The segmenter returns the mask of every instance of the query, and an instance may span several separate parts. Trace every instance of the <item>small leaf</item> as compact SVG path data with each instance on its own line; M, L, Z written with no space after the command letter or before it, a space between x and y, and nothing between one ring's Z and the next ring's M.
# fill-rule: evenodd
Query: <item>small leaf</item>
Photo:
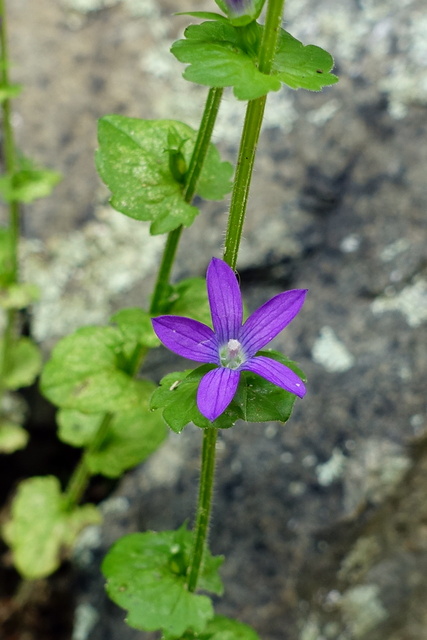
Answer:
M5 387L10 390L14 390L31 385L35 380L41 369L42 364L41 353L37 345L29 338L23 337L9 346L8 351L8 366L4 380ZM0 340L0 360L3 356L4 341Z
M18 284L12 284L6 288L0 290L0 307L7 309L24 309L39 298L39 289L37 286L30 283L20 283Z
M29 436L28 432L21 426L5 420L0 420L0 453L10 454L17 450L25 448L28 442Z
M3 526L3 535L13 554L14 564L23 577L30 579L46 577L58 568L66 552L71 549L79 532L88 525L100 523L100 515L95 506L89 504L70 511L66 511L66 503L57 478L52 476L34 477L21 482L12 504L11 519Z
M63 177L58 173L50 170L34 169L21 169L11 176L7 175L0 176L0 196L7 202L11 202L16 201L26 203L48 196Z
M150 229L152 234L166 233L182 225L190 226L198 212L197 208L184 201L182 183L173 176L170 170L168 151L171 133L180 140L179 148L187 167L189 164L197 133L182 122L168 120L142 120L116 115L110 115L100 119L98 129L99 148L96 154L96 163L99 174L112 193L111 204L117 210L133 218L152 222ZM197 190L198 195L207 199L221 199L231 189L230 178L233 170L230 164L221 162L216 147L210 145Z
M261 97L270 91L278 91L282 82L293 88L302 88L316 90L339 81L337 77L329 73L333 65L333 59L329 54L318 47L311 45L305 46L284 30L280 30L278 48L271 75L261 73L258 68L258 51L264 27L253 21L245 27L237 27L215 20L188 27L185 32L186 39L175 42L170 50L180 62L189 63L183 75L186 79L206 86L219 87L233 86L236 97L242 100L249 100Z
M177 531L137 533L123 537L112 547L103 562L102 571L107 580L107 592L111 599L120 606L128 610L127 621L130 626L142 630L152 631L161 629L167 634L179 637L188 629L197 633L203 631L208 620L214 616L210 598L189 592L186 587L186 577L192 544L192 534L183 526ZM222 584L216 571L224 559L220 557L212 557L207 551L200 579L200 588L218 594L222 594Z
M5 100L13 98L17 96L21 93L22 89L22 85L16 84L4 85L6 84L0 84L0 101L2 104Z
M240 381L236 394L227 409L215 421L211 422L204 417L197 408L196 397L198 385L202 377L216 366L208 364L189 371L177 372L169 374L160 381L160 387L156 389L151 399L151 408L156 409L163 409L162 414L165 421L172 430L178 433L190 422L201 428L211 427L222 428L230 428L239 418L248 422L256 422L275 421L286 422L291 414L296 396L273 384L261 377L248 371L241 372ZM297 365L278 352L271 350L266 350L258 353L276 360L289 367L304 380L304 375Z
M125 411L139 405L139 387L137 382L120 368L125 363L123 352L126 341L121 331L114 327L84 327L59 341L53 351L51 358L44 367L41 378L41 388L44 395L53 403L62 408L73 409L87 413L100 413Z
M148 400L155 386L149 381L139 381L140 391L140 406L132 410L122 412L113 416L109 425L107 437L100 447L94 451L89 448L85 455L86 464L92 474L100 474L111 478L120 477L124 471L133 467L142 462L158 448L166 437L166 429L163 421L158 413L148 410ZM60 439L74 446L87 446L91 444L104 417L102 414L84 414L80 412L69 410L61 410L58 415L59 435Z
M209 621L205 629L199 636L200 640L260 640L259 636L253 629L246 625L235 620L221 616L216 616L211 620Z

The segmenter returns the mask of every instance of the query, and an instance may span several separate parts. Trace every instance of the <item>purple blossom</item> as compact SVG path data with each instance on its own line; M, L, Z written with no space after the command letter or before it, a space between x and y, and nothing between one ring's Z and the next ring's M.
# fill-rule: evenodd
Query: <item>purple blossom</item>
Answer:
M208 420L213 421L225 411L235 395L242 371L250 371L261 376L272 383L300 397L305 395L306 390L302 381L290 368L271 358L255 354L283 330L299 312L303 304L307 290L299 289L283 292L273 297L254 312L243 324L243 307L240 291L234 271L220 259L212 258L207 270L207 290L214 330L202 323L190 318L169 315L157 317L152 320L154 330L161 341L167 348L181 356L199 362L216 364L217 368L213 369L204 375L199 384L197 395L197 405L199 410Z

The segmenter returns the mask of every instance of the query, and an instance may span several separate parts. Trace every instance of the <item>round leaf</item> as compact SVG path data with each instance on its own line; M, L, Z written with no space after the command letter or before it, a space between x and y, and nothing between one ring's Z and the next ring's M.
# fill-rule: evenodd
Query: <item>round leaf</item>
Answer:
M20 484L11 508L11 520L6 523L3 529L4 538L11 548L13 553L14 564L20 573L27 579L35 579L44 577L55 571L59 566L65 551L71 548L78 534L86 525L100 523L100 514L94 505L86 505L67 512L66 504L58 479L52 476L45 477L34 477L24 481Z
M204 629L207 621L213 617L213 608L209 598L191 593L186 589L186 577L192 543L192 533L182 527L177 531L135 533L120 539L111 549L104 560L102 567L103 574L107 579L107 592L114 602L128 611L127 621L130 626L139 629L150 631L162 629L165 633L180 637L187 629L198 633ZM218 566L224 561L221 557L212 557L207 551L199 584L201 588L218 594L222 593L222 585L217 573Z
M96 163L99 174L112 193L111 204L115 209L135 219L152 222L150 229L152 234L166 233L182 225L190 226L198 212L197 208L185 202L183 195L183 184L172 175L169 165L168 142L172 136L180 139L180 150L188 167L196 137L196 132L181 122L169 120L142 120L116 115L109 115L99 120L98 131L99 148L96 154ZM228 163L222 163L215 147L210 145L198 186L197 194L207 199L221 199L231 188L230 179L233 167Z

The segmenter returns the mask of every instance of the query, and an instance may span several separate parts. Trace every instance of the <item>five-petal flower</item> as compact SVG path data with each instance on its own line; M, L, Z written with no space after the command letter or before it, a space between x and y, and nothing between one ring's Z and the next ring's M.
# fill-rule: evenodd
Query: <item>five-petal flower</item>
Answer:
M167 348L181 356L201 363L212 363L218 366L204 375L200 382L197 393L197 406L201 413L212 422L225 411L235 395L242 371L250 371L261 376L272 383L300 397L304 396L306 391L303 382L290 368L272 358L255 354L292 321L302 307L307 290L297 289L278 294L261 306L243 323L243 307L240 291L234 271L222 260L213 257L207 269L207 290L214 330L202 323L190 318L170 315L160 316L152 320L154 330L161 341Z

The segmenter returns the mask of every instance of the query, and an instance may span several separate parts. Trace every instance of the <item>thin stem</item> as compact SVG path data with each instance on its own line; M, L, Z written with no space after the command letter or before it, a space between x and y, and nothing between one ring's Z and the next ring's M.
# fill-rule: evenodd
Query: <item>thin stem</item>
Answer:
M265 108L266 95L248 103L241 141L228 221L223 259L235 270L239 249L257 146ZM212 505L215 464L215 448L218 429L207 428L204 432L200 481L193 546L188 574L187 585L189 591L195 592L202 565L209 527L209 521ZM259 68L264 73L270 74L275 53L284 4L284 0L270 0L268 4L266 20L261 43Z
M224 248L224 260L235 270L237 259L246 211L255 158L266 102L266 95L248 102L239 151L234 186L232 195ZM270 0L267 7L266 21L263 31L259 54L259 69L262 73L270 74L276 49L284 5L284 0Z
M88 485L91 474L86 462L86 456L91 453L96 452L102 444L109 430L113 417L113 413L107 413L103 416L93 441L88 447L82 456L69 481L65 492L65 496L68 508L71 509L80 502Z
M6 173L12 177L16 167L16 151L11 119L11 106L10 99L6 98L1 104L3 135L3 159ZM20 207L18 201L13 201L8 204L9 214L9 231L11 242L11 262L9 266L11 275L11 283L16 283L18 279L18 248L20 229ZM3 339L3 348L0 360L0 395L2 391L1 380L4 380L9 367L11 347L15 337L15 330L16 310L9 310L6 315L6 324ZM8 65L9 65L6 22L6 12L4 0L0 0L0 81L3 86L9 87L9 80Z
M199 576L202 565L207 536L212 505L212 498L214 479L217 432L217 428L207 428L204 430L203 441L202 458L196 521L194 533L194 538L191 561L188 575L187 584L188 590L193 593L196 589Z
M211 88L208 94L203 115L190 162L186 176L183 194L185 202L190 203L194 196L198 182L209 147L223 92L223 88ZM181 226L168 234L159 271L150 306L150 313L153 315L161 311L161 303L169 286L170 276L177 248L183 227Z

